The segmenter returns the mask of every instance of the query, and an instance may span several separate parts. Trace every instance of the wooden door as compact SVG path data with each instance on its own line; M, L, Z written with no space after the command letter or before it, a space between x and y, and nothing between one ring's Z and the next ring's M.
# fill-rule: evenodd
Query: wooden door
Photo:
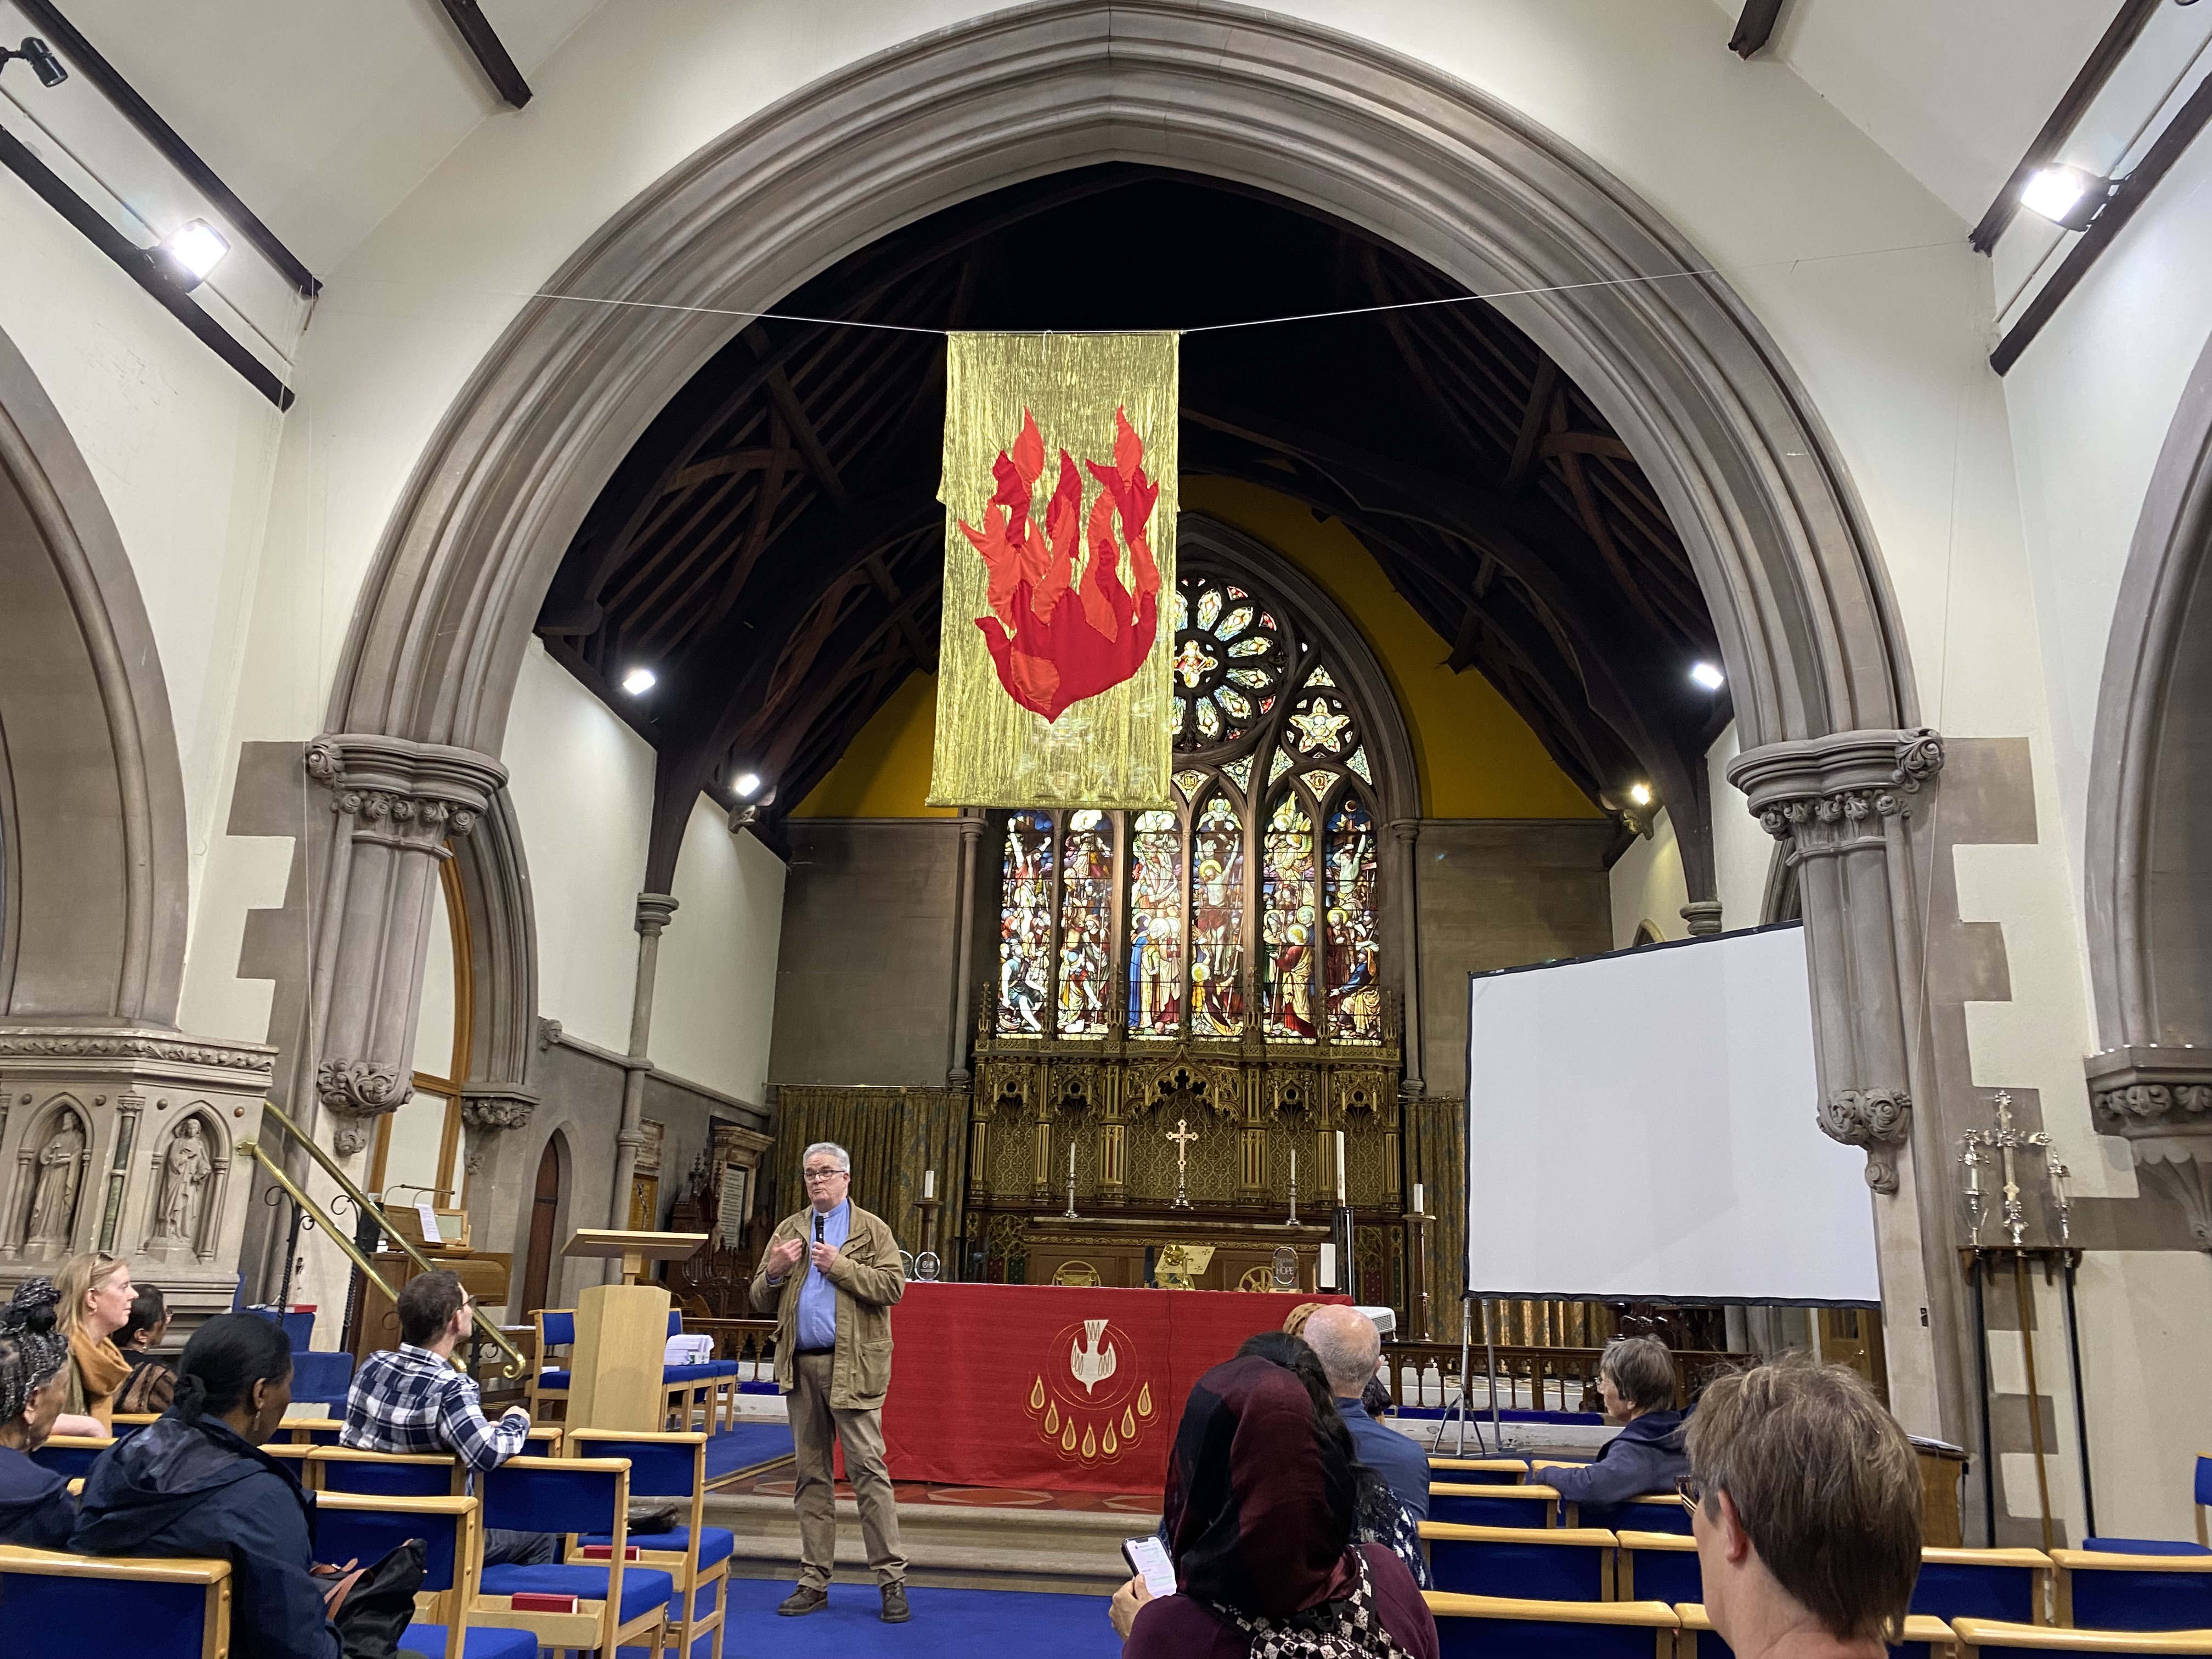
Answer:
M1887 1401L1886 1368L1879 1310L1839 1309L1818 1309L1820 1356L1824 1361L1846 1365L1866 1378L1886 1405Z
M556 1148L550 1139L540 1158L532 1200L526 1269L520 1308L509 1310L524 1319L546 1305L547 1290L556 1245L556 1218L560 1198L560 1167Z

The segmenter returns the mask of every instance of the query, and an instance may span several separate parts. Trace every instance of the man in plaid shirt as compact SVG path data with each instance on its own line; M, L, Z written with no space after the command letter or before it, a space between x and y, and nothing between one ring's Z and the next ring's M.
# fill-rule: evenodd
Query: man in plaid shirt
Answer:
M396 1306L403 1345L396 1351L374 1352L362 1363L351 1385L340 1443L344 1447L389 1454L453 1454L471 1471L489 1471L525 1449L532 1419L521 1407L510 1407L495 1424L483 1415L477 1383L453 1367L450 1356L473 1332L473 1304L453 1272L434 1271L418 1274L400 1289ZM558 1561L559 1535L486 1528L484 1564L540 1565Z

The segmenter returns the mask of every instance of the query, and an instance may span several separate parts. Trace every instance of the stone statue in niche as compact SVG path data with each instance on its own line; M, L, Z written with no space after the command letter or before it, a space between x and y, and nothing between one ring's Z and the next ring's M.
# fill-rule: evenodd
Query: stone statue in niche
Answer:
M67 1247L70 1241L87 1141L83 1127L75 1114L65 1110L37 1159L39 1171L29 1216L28 1243L31 1247Z
M202 1123L196 1115L186 1119L179 1127L164 1157L161 1179L157 1195L155 1240L189 1243L196 1240L204 1193L213 1166Z

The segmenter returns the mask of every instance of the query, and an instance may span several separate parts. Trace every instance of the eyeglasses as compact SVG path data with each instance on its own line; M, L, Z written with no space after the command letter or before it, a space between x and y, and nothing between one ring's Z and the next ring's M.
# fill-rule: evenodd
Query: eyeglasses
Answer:
M1694 1475L1683 1475L1676 1479L1676 1496L1684 1507L1694 1514L1702 1508L1704 1491L1700 1478Z
M804 1178L808 1182L827 1181L837 1177L848 1176L849 1171L832 1167L807 1169L804 1173Z

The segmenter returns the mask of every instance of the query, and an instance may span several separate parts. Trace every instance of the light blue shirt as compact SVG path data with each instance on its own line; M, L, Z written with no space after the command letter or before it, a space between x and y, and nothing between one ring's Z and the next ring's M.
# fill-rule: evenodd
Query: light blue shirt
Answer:
M801 1350L834 1348L836 1336L836 1288L812 1263L810 1257L799 1293L797 1311L797 1346ZM849 1237L851 1214L849 1199L825 1214L811 1212L805 1242L810 1252L814 1242L813 1218L817 1214L822 1224L821 1241L841 1249Z

